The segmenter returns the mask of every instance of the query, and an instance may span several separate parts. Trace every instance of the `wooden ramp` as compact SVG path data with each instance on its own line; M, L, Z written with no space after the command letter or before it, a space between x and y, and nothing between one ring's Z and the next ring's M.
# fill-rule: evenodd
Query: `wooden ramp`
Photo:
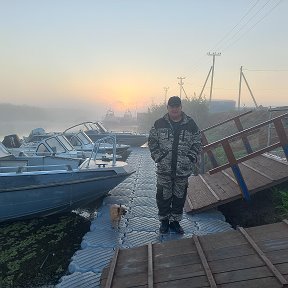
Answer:
M153 288L188 288L205 287L238 288L242 287L249 288L261 287L266 288L288 287L288 221L283 219L283 222L244 229L240 227L238 230L184 239L162 243L153 244L125 250L117 250L109 267L103 270L101 278L101 287L126 288L130 287Z
M185 212L197 212L224 204L235 200L236 199L242 198L242 192L236 180L231 168L228 168L211 175L207 173L189 178L189 184L185 208ZM250 194L252 194L274 186L281 183L288 181L288 162L281 161L262 155L260 155L239 164L239 167L245 181Z
M251 112L247 112L210 127L202 131L202 141L204 145L203 153L201 156L201 175L189 177L189 184L185 208L186 212L197 212L227 203L239 198L243 198L248 201L250 200L250 195L257 192L287 181L288 179L288 139L283 122L288 115L288 113L279 116L244 130L239 118ZM255 131L260 131L259 129L273 124L277 132L278 141L263 148L259 147L255 152L253 150L248 139ZM238 132L222 139L216 141L212 143L208 143L205 132L230 121L234 121L238 130ZM242 140L247 155L237 159L230 143L240 139ZM215 156L213 150L221 146L228 161L226 164L219 165ZM274 157L269 157L266 153L281 146L287 161L282 161ZM206 153L212 165L212 169L205 173L205 168L204 153Z

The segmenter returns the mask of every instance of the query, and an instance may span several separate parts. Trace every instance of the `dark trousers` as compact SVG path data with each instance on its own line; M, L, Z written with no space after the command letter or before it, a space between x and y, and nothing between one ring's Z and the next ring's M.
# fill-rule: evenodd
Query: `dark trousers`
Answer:
M159 220L181 221L183 213L183 209L185 202L187 193L188 183L188 177L179 177L173 178L169 176L157 175L157 188L156 199L159 213L158 211Z

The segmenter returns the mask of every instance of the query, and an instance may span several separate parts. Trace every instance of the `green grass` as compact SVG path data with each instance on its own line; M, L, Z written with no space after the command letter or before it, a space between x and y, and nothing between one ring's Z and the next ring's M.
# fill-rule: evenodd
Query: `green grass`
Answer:
M288 185L286 185L284 184L277 187L272 188L272 190L274 201L275 206L277 213L281 219L283 219L288 218Z

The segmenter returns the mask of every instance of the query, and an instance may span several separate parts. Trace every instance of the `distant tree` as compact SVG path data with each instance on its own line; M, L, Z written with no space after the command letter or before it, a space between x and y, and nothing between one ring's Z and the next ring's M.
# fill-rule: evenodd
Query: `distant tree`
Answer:
M185 113L193 118L199 127L201 129L206 126L205 124L209 116L209 108L208 103L206 99L201 97L194 97L190 98L187 98L182 100L182 104L183 110Z

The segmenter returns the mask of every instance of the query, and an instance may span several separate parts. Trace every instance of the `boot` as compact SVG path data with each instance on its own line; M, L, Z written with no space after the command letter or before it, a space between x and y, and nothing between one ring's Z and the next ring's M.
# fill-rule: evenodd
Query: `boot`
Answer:
M169 228L169 220L167 219L163 220L161 220L161 224L159 230L160 233L163 234L167 233Z
M170 228L178 234L184 234L184 230L183 229L180 225L178 221L173 221L171 222L170 223Z

